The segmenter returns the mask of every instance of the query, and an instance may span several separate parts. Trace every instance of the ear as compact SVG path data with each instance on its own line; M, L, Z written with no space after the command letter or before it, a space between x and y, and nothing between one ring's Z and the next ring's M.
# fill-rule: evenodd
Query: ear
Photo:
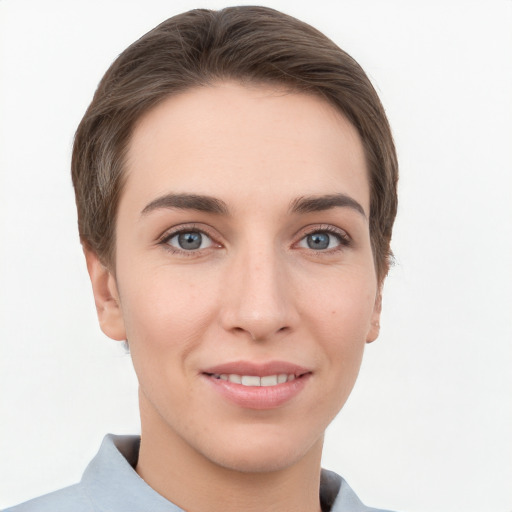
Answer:
M380 330L380 318L382 307L382 287L379 287L375 300L373 312L371 318L371 323L369 331L367 335L366 342L370 343L376 340L379 334Z
M126 334L115 277L108 268L101 263L96 253L91 250L84 247L84 252L87 264L88 271L92 285L96 308L100 327L105 334L112 339L120 341L126 340Z

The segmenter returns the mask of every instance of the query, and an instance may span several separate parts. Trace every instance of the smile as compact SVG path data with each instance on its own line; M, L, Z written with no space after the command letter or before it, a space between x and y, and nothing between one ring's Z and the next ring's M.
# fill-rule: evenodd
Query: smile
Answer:
M238 361L218 365L204 370L200 373L213 391L229 403L244 409L270 410L283 406L296 398L308 384L313 374L312 369L281 361L271 361L259 364L247 361Z
M294 373L290 374L283 373L281 374L269 375L261 377L252 375L224 374L209 374L212 378L221 380L250 387L259 387L257 386L266 387L275 386L293 381L296 377Z

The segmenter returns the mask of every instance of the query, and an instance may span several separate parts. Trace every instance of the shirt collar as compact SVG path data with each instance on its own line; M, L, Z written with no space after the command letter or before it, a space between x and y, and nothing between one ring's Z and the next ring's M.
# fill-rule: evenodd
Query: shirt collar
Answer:
M150 510L154 512L185 512L155 491L136 473L135 468L138 458L140 443L140 436L119 436L108 434L104 439L97 454L87 467L82 478L82 485L89 498L98 510L112 512L125 512L135 510Z

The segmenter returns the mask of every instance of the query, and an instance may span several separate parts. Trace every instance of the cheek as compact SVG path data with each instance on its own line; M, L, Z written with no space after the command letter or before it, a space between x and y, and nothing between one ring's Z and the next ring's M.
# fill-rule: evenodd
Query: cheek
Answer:
M330 340L334 343L351 344L362 338L365 338L371 324L372 316L374 310L377 291L376 282L369 273L359 273L355 270L343 274L331 276L327 279L320 281L315 287L316 293L301 294L309 299L303 303L302 316L309 319L322 339Z
M359 279L356 273L351 273L349 277L334 279L324 286L322 294L316 294L303 309L302 316L307 323L308 330L316 341L317 345L322 348L321 352L325 359L322 366L333 390L339 390L334 394L339 394L339 399L343 402L350 392L358 374L369 330L375 305L376 285L372 279L364 278Z
M163 271L145 275L140 274L136 281L123 281L125 286L120 292L123 313L131 357L141 390L145 395L163 415L173 415L171 404L184 404L183 378L192 377L194 369L190 367L188 356L201 344L205 331L211 323L215 305L215 295L210 286Z
M140 276L136 281L124 281L127 285L120 291L121 301L129 344L143 344L147 350L161 351L176 350L184 350L197 342L203 330L214 313L215 301L215 291L210 284L187 278L177 273L170 273L162 269L162 271Z

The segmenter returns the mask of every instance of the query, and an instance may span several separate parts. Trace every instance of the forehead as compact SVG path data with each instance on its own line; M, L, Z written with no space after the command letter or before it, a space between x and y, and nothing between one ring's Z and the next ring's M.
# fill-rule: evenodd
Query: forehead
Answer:
M168 98L144 115L136 125L128 149L126 166L127 180L125 194L136 191L142 201L149 201L157 195L172 192L182 192L215 195L227 200L235 199L240 202L268 198L268 191L278 188L291 200L298 196L338 192L356 196L368 213L369 196L364 152L358 132L343 115L326 101L316 96L292 92L279 88L257 85L245 86L229 82L206 87L195 88Z

